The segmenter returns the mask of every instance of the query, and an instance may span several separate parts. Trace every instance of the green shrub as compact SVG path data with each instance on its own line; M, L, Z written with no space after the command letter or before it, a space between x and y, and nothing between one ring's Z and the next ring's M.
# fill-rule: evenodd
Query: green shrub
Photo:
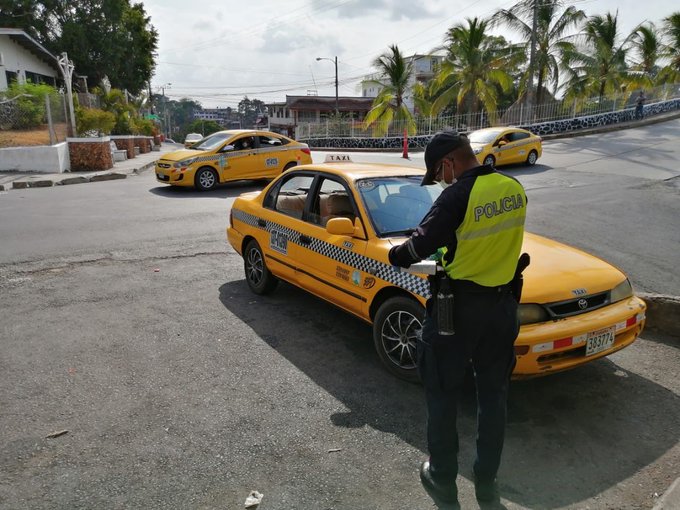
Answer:
M14 124L14 128L21 129L29 129L37 127L46 122L45 96L52 96L57 94L57 91L49 85L28 83L19 84L15 82L10 85L4 95L9 99L19 96L16 100L17 114Z
M154 125L152 121L148 119L136 118L135 123L137 133L147 136L152 136L154 133Z
M116 118L113 113L94 108L78 108L76 111L76 121L78 133L85 134L89 132L95 132L99 135L106 135L110 134L116 122Z

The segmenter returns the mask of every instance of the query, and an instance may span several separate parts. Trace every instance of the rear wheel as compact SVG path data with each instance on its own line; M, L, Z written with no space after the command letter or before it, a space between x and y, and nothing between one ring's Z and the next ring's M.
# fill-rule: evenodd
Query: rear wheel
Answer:
M296 162L288 162L283 169L283 173L284 172L298 165L297 164Z
M213 189L217 186L218 182L218 178L217 174L214 169L207 167L203 167L198 170L195 177L195 187L201 191L208 191Z
M279 281L266 267L264 255L257 241L251 239L246 246L243 257L244 259L244 269L247 282L249 287L255 294L262 295L271 293L276 287Z
M529 166L533 166L536 162L538 158L538 153L534 150L532 150L529 154L527 158L526 162Z
M484 160L483 163L484 165L488 165L493 167L495 164L495 159L493 155L487 155Z
M403 296L397 296L387 300L380 306L374 320L373 329L374 344L380 359L389 372L402 379L416 383L419 379L417 368L416 344L421 334L425 311L422 305L413 299Z

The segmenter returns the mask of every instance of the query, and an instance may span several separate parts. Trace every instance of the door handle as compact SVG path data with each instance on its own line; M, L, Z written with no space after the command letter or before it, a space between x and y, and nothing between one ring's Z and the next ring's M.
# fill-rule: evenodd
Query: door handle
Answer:
M299 237L300 242L304 244L310 244L312 240L310 237L303 234Z
M266 225L266 221L262 219L258 219L257 222L258 226L263 227L267 226Z

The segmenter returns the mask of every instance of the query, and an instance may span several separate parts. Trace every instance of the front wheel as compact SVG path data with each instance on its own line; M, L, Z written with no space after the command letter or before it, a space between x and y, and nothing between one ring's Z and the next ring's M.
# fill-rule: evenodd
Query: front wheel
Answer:
M243 257L244 259L244 269L247 282L249 287L255 294L262 295L271 293L276 287L279 281L266 267L264 255L257 241L251 239L246 246Z
M484 160L483 163L485 165L492 166L492 168L495 164L495 159L493 155L487 155Z
M425 312L424 307L414 299L403 296L398 296L386 300L379 308L373 324L373 335L375 347L380 359L389 372L397 377L410 382L417 382L419 378L417 368L416 345L422 333L422 328Z
M208 191L213 189L217 186L218 182L218 177L216 172L211 168L204 168L199 169L196 174L195 179L195 185L198 190L203 191Z
M526 161L527 165L532 166L537 162L538 156L537 152L535 150L531 150L529 154Z

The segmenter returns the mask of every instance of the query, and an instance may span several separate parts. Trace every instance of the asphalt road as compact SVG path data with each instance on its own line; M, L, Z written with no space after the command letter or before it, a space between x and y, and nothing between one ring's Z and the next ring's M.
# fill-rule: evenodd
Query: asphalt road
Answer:
M151 172L124 180L44 189L16 190L0 194L0 431L0 508L171 508L240 509L251 489L265 494L260 509L432 509L418 482L417 470L425 454L424 406L420 387L395 380L380 367L365 324L286 284L266 299L250 293L244 281L241 260L226 243L224 233L231 201L238 193L260 188L263 183L239 183L205 194L157 185ZM579 369L545 378L512 383L506 450L500 472L503 508L648 509L679 474L680 352L678 340L645 334L630 348ZM679 289L678 173L680 120L668 123L592 137L546 142L544 156L535 168L508 168L528 188L530 229L597 253L626 271L640 290L678 295ZM475 406L470 392L460 413L461 475L458 480L463 508L477 508L471 485ZM353 154L354 159L377 159L422 165L422 153L408 162L393 154Z

